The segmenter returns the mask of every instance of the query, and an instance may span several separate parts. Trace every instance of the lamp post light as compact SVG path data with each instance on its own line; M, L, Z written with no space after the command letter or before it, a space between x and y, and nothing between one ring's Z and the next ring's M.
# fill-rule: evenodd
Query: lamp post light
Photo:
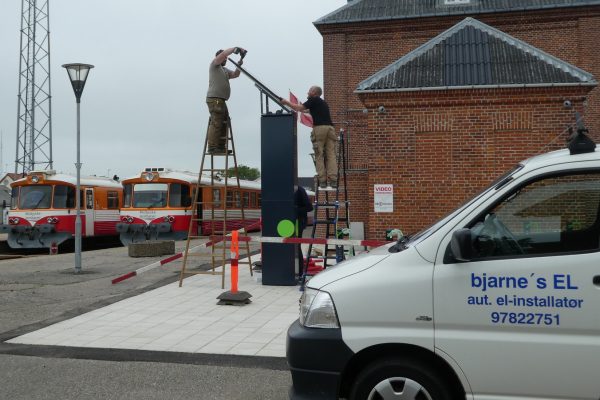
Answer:
M61 65L66 69L76 97L77 109L77 135L76 144L77 150L76 169L77 173L76 182L76 209L75 232L75 273L81 273L81 245L82 235L81 212L80 172L81 167L80 158L80 100L90 69L94 67L93 65L77 63Z

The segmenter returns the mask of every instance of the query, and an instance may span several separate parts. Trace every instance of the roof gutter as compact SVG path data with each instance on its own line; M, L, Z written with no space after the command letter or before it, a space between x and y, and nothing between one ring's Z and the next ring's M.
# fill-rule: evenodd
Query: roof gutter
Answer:
M537 84L517 84L483 85L444 86L432 87L406 88L382 89L372 89L364 90L356 89L353 93L358 94L381 93L412 92L439 91L447 90L490 89L501 89L524 88L534 88L557 87L590 87L597 86L598 82L592 81L594 82L572 83L555 83L549 84L545 83Z

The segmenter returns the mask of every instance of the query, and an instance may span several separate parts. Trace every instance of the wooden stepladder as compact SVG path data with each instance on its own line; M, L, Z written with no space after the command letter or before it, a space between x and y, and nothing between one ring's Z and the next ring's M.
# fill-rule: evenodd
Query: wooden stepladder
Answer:
M198 179L193 196L193 205L179 281L180 288L186 275L201 274L222 275L222 290L225 285L225 266L228 261L228 244L226 240L218 239L231 234L233 227L231 220L233 218L241 223L241 228L237 231L245 235L247 226L244 209L244 203L240 198L241 189L238 177L238 167L231 123L231 119L228 119L225 152L216 154L208 153L208 126ZM211 246L211 269L204 271L190 271L188 267L189 257L201 255L197 253L189 252L191 241L207 235L207 234L215 237ZM238 264L248 264L252 276L252 265L249 242L244 242L248 261L239 261ZM229 177L230 157L233 161L233 177ZM208 195L201 189L209 187ZM238 197L233 196L236 188ZM216 269L222 265L221 271Z

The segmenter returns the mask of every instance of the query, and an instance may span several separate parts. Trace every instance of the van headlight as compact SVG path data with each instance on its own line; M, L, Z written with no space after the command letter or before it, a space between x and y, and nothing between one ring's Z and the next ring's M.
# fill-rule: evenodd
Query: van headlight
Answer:
M300 305L300 314L299 321L301 325L311 328L339 328L339 323L333 301L329 293L309 288L306 288L301 298Z

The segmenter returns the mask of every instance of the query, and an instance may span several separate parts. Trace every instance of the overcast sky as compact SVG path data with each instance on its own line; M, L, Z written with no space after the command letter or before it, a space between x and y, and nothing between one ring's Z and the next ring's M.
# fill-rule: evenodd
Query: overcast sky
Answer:
M150 166L195 171L199 169L208 116L205 100L209 64L217 49L239 46L248 50L243 66L276 93L286 97L289 88L303 101L311 84L323 85L322 38L311 22L346 4L347 0L310 0L306 1L270 0L232 0L213 2L189 0L50 0L50 28L53 148L54 170L75 174L76 142L76 102L66 72L60 65L75 62L94 64L81 99L81 148L82 174L131 176ZM0 0L0 128L3 137L2 172L13 172L16 153L16 134L21 0ZM231 81L232 95L228 103L232 120L238 164L260 168L260 108L259 93L250 80L243 76ZM308 128L300 125L298 131L299 153L299 176L314 176Z

